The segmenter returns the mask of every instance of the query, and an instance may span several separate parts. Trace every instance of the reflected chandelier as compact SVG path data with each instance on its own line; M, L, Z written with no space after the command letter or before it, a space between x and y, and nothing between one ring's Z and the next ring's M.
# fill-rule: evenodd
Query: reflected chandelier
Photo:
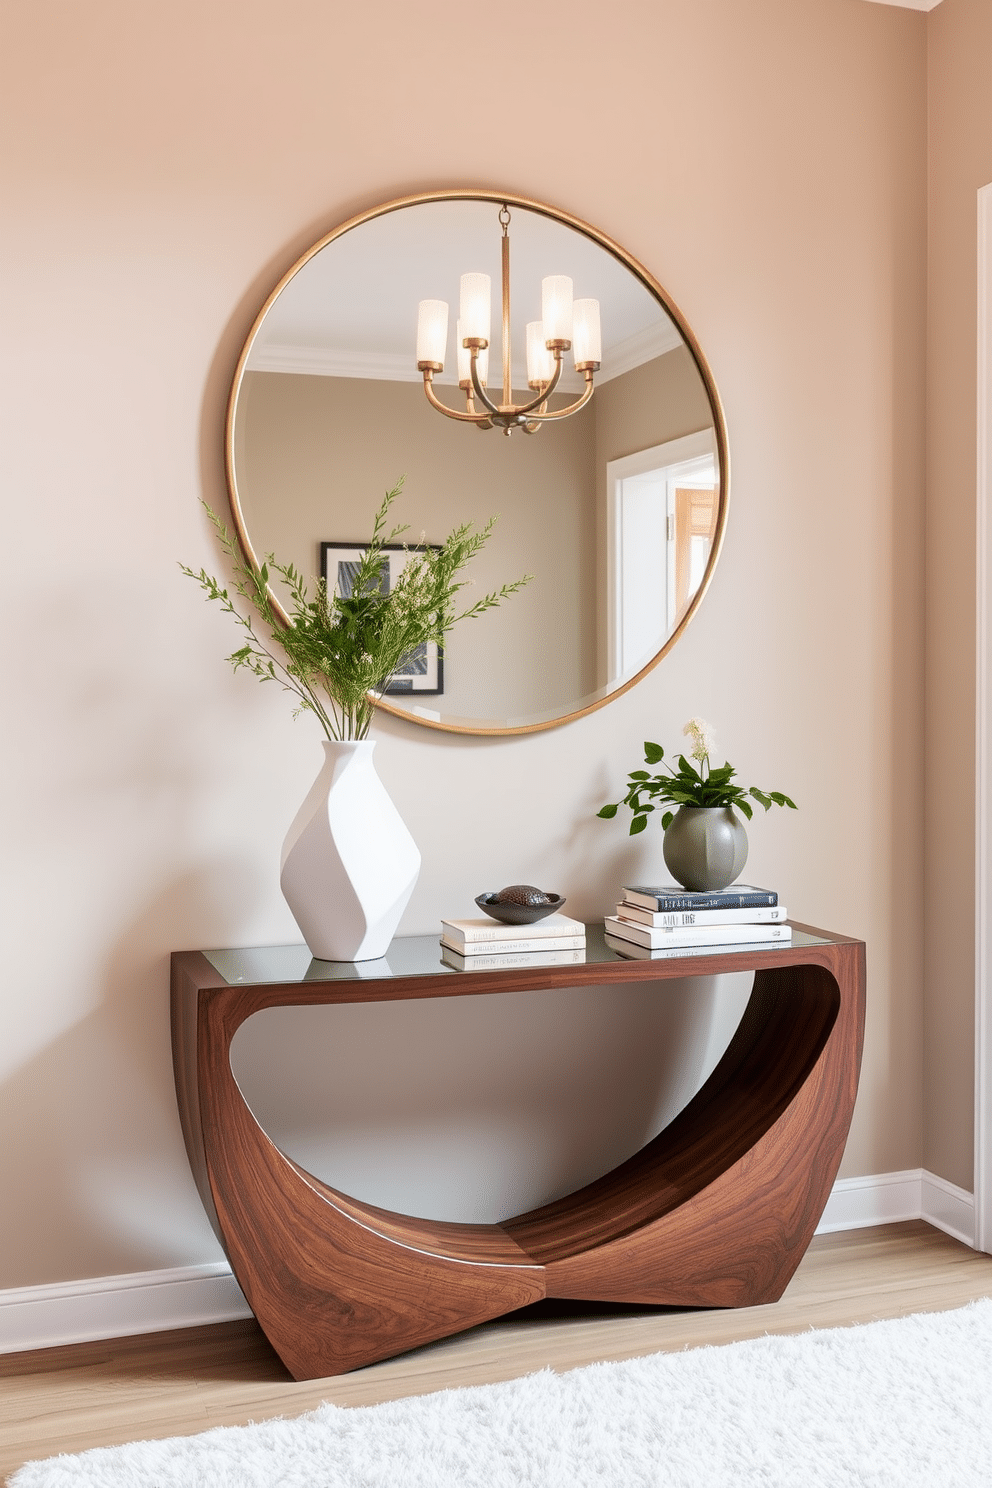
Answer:
M594 374L601 366L600 309L598 299L573 299L572 279L559 274L542 279L542 320L526 324L527 386L537 394L529 403L513 404L511 380L509 207L504 203L498 215L502 233L502 346L503 402L497 405L486 392L491 324L491 276L477 272L460 276L460 302L456 336L459 387L466 393L466 411L451 408L439 400L432 385L435 374L443 371L447 340L449 309L447 302L431 299L420 301L417 338L417 369L423 373L425 395L433 407L447 417L486 429L498 427L508 436L517 427L532 435L545 423L570 417L592 398ZM546 403L561 379L565 352L572 349L575 369L583 375L586 387L572 404L549 411ZM485 411L476 409L476 397Z

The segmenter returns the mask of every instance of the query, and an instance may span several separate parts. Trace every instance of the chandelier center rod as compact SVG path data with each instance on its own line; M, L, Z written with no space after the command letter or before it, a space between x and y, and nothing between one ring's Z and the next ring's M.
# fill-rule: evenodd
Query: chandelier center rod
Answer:
M510 324L510 246L508 228L511 214L505 203L499 215L502 232L502 349L503 371L503 404L509 410L512 400L511 339Z

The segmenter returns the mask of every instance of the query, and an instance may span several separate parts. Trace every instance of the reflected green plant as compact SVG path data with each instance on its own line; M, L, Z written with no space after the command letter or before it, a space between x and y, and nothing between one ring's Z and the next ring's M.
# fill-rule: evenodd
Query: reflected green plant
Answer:
M460 577L467 564L487 543L497 520L494 515L478 530L469 522L456 527L439 547L410 546L403 570L385 593L381 586L386 547L408 530L407 523L386 530L390 509L402 490L402 479L385 496L375 516L371 539L363 554L347 597L328 590L325 580L315 580L312 594L300 570L269 555L257 570L244 561L236 540L218 516L204 503L234 570L230 589L201 568L198 572L180 563L181 571L200 584L208 600L219 603L246 635L245 643L228 657L235 670L246 669L263 682L276 682L298 699L295 713L314 712L330 740L355 740L367 737L377 697L408 657L429 641L440 645L454 625L496 607L531 580L529 573L459 610L459 594L469 581ZM288 595L287 627L269 587L273 574L283 581Z

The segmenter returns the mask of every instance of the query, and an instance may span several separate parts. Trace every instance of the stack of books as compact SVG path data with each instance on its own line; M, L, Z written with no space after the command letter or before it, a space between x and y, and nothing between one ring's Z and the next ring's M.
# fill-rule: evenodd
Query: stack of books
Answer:
M615 915L604 917L608 945L622 955L684 955L687 949L788 941L793 937L787 910L779 904L777 892L736 883L723 890L691 893L677 885L626 886Z
M488 918L442 920L441 955L444 963L458 970L472 970L527 965L574 964L585 960L585 927L583 923L561 913L556 913L529 925L507 925Z

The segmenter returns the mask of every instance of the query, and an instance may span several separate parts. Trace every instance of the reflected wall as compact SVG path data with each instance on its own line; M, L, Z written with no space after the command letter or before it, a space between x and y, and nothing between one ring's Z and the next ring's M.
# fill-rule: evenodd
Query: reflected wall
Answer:
M603 385L584 412L535 438L483 436L438 417L416 383L248 371L242 385L235 436L243 517L259 554L274 553L309 575L319 575L321 542L366 540L381 496L402 477L405 487L393 510L396 520L409 523L406 542L440 542L458 523L499 517L493 539L472 564L470 598L527 572L533 581L503 606L453 630L446 642L443 701L430 698L410 706L465 718L505 718L509 723L547 713L569 713L577 701L608 685L606 602L606 463L708 426L709 409L704 389L686 348L678 348Z

